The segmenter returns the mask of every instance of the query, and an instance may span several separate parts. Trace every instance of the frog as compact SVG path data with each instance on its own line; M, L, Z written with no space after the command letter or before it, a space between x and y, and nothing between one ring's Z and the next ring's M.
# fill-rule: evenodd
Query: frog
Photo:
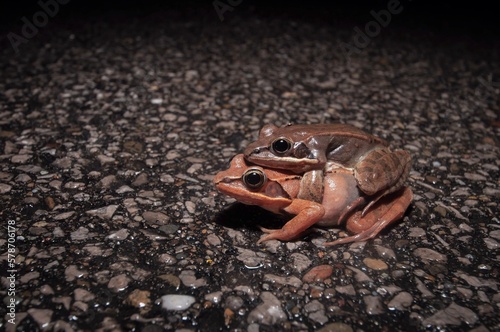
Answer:
M328 161L321 172L312 172L313 176L307 176L287 170L269 168L250 163L242 153L232 157L229 168L216 174L213 179L213 183L218 191L235 199L243 204L255 205L277 214L287 214L293 217L278 229L259 228L265 233L256 243L261 243L272 240L291 241L302 237L312 226L327 227L335 227L345 225L347 231L353 235L322 243L326 246L333 246L352 242L365 241L373 238L388 226L401 219L413 198L413 193L409 187L405 187L382 198L364 215L361 207L369 202L370 197L363 193L358 186L353 170Z
M369 203L365 207L363 214L366 214L370 207L383 197L403 188L411 170L411 155L404 149L392 150L387 141L352 125L339 123L325 124L298 124L294 125L290 123L282 127L278 127L272 124L265 125L259 132L258 139L247 146L243 152L245 157L249 162L266 167L287 170L299 174L303 174L313 171L321 171L327 163L333 163L341 167L353 170L358 188L365 194L372 197ZM360 205L362 200L357 200Z

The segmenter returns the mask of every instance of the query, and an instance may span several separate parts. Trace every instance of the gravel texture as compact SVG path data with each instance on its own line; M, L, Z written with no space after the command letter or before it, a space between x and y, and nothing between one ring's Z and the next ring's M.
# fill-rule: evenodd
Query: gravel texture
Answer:
M266 12L243 2L225 13L222 22L211 5L192 10L117 11L98 15L60 6L61 14L14 52L4 34L0 56L0 155L1 259L3 304L0 308L0 330L27 330L258 331L287 330L293 331L466 330L479 332L500 330L500 165L499 134L500 76L498 35L490 30L465 32L457 28L429 24L424 28L413 24L410 5L357 52L345 52L346 44L354 45L353 34L371 20L369 6L357 20L325 19L317 20ZM416 198L402 221L371 241L324 249L320 243L335 239L343 230L314 229L298 242L255 244L262 234L256 225L276 228L284 219L259 208L240 205L216 192L210 182L217 172L227 167L229 159L255 138L260 127L268 123L346 123L358 126L412 152L414 164L409 181ZM3 31L20 33L23 22L16 19ZM26 17L35 13L28 7Z

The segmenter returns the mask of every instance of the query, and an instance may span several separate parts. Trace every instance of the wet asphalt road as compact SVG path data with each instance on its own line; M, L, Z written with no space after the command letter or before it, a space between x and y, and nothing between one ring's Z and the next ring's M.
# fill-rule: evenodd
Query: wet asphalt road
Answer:
M3 225L0 231L3 304L0 308L0 329L15 330L260 331L388 331L399 330L500 331L499 108L500 75L498 34L475 23L469 29L458 21L421 24L409 4L384 27L360 34L374 18L368 13L385 7L342 8L299 17L300 8L289 15L242 3L223 13L224 22L210 4L196 9L86 11L70 4L34 35L13 47L11 31L22 37L23 15L31 19L39 7L20 8L3 29L0 59L0 214ZM210 181L217 172L226 168L232 156L242 151L265 123L281 124L347 122L387 139L394 148L406 148L414 158L409 182L416 198L402 221L370 241L325 249L321 243L335 239L343 230L315 229L297 242L255 244L262 234L256 226L277 227L283 219L258 208L238 204L216 192ZM308 271L322 265L322 280L312 279Z

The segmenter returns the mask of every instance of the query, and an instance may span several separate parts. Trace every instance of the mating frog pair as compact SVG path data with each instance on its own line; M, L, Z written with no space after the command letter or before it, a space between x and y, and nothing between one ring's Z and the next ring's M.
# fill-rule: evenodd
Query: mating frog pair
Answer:
M258 242L262 242L274 239L286 241L298 238L309 228L314 225L325 227L336 226L346 223L346 229L354 235L323 244L327 246L366 240L374 237L384 228L401 218L412 200L413 194L410 188L404 185L411 167L411 158L408 152L403 150L389 150L387 142L350 125L338 124L319 125L289 125L279 128L273 125L266 125L260 131L258 140L250 144L242 154L237 155L232 159L229 169L218 173L214 179L214 184L219 191L245 204L256 205L275 213L287 213L295 216L280 229L260 228L266 233Z

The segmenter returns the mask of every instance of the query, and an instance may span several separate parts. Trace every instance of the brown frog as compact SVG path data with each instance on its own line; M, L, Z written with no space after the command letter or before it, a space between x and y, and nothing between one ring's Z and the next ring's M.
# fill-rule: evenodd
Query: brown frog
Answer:
M407 151L403 150L392 151L385 140L370 134L354 126L343 124L288 125L280 127L271 124L265 126L260 130L258 139L247 147L244 152L245 158L252 163L266 167L280 169L314 178L309 172L322 172L327 162L352 170L358 187L365 194L372 197L369 203L365 208L364 213L382 197L402 189L411 169L411 157Z
M325 247L355 241L363 241L375 237L381 230L402 217L406 209L412 200L413 194L408 187L383 197L364 215L359 208L368 202L367 197L359 188L352 169L341 167L334 163L327 162L322 172L315 172L316 179L312 179L290 171L265 168L248 163L241 153L232 159L229 169L219 172L215 177L213 181L219 191L245 204L256 205L275 213L284 213L294 215L281 229L271 229L261 228L266 234L257 243L274 239L288 241L298 238L309 228L314 225L325 227L338 226L345 221L347 230L355 235L324 243Z

